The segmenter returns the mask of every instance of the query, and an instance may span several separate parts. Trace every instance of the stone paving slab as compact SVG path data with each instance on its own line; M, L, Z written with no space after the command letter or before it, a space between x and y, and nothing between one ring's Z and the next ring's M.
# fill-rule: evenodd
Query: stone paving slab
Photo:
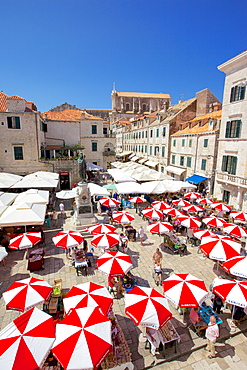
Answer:
M150 368L154 366L160 369L203 369L207 368L218 369L233 368L239 362L247 363L247 359L242 344L246 345L245 338L238 328L232 329L230 325L230 312L225 311L222 317L224 322L220 326L220 338L228 338L230 334L240 334L226 342L217 346L225 349L215 363L207 358L207 354L203 349L195 350L205 346L205 340L199 337L183 323L183 317L179 315L175 307L170 303L170 307L173 314L172 322L181 337L181 341L178 347L178 353L174 354L174 348L166 348L166 360L159 353L155 358L144 348L143 331L142 327L138 327L124 314L124 299L115 299L113 307L124 333L132 354L132 359L136 369ZM163 239L157 235L151 234L146 231L147 222L143 221L133 208L129 210L136 218L132 224L138 230L143 224L147 237L142 247L138 241L129 243L129 250L134 266L132 272L136 277L139 285L153 287L163 294L162 287L157 287L152 276L152 255L157 247L161 248L163 256L162 264L164 271L163 278L167 277L172 273L191 273L197 277L203 279L208 287L217 274L223 274L221 270L217 271L214 262L197 253L197 247L188 247L189 254L182 257L170 253L165 250L162 243ZM26 251L11 251L6 259L6 266L0 266L1 283L0 288L0 294L10 286L14 281L23 279L30 276L43 279L52 285L55 279L62 278L64 292L68 291L74 285L89 281L107 286L107 276L95 270L96 262L96 257L101 255L101 251L95 248L94 252L95 256L94 262L87 276L77 276L74 268L69 266L65 251L54 246L51 239L63 226L64 220L59 218L57 229L45 229L46 240L45 251L45 270L29 273L27 269ZM15 311L6 311L3 298L0 298L0 328L4 327L20 314ZM236 346L236 351L237 357L232 356L231 349ZM241 323L241 330L247 330L247 323ZM103 222L103 215L97 217ZM185 322L189 318L185 314ZM68 218L71 213L67 211ZM119 225L117 231L121 231ZM246 367L238 367L244 369Z

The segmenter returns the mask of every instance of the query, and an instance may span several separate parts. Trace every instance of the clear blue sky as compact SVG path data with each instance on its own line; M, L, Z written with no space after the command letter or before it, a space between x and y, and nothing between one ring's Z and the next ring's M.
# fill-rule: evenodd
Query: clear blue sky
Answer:
M169 93L174 104L180 99L186 100L194 96L197 91L208 88L222 101L224 74L216 69L218 65L247 49L247 0L67 0L0 0L1 17L0 28L1 62L0 89L9 95L18 95L28 100L34 101L40 111L45 111L66 101L81 108L111 108L110 94L115 81L117 91Z

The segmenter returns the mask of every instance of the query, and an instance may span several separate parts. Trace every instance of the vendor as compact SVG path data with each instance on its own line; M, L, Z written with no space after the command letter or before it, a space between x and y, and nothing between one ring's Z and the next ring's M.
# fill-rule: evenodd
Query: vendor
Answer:
M162 336L158 329L156 330L152 328L146 327L146 336L151 345L151 352L154 357L156 352L156 350L161 346L159 345L164 345L164 341Z
M207 328L207 325L200 316L198 312L198 307L197 307L190 309L190 319L192 323L195 327L197 330L200 335L201 333L201 332Z

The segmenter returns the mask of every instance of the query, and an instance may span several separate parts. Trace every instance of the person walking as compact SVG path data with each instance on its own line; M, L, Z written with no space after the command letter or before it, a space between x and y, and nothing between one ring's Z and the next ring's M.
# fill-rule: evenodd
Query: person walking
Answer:
M54 210L53 209L52 216L52 225L53 227L57 227L57 223L58 215L56 211Z
M153 254L152 259L154 263L157 263L161 265L162 259L162 253L159 248L156 248L155 252Z
M140 244L143 245L143 243L144 235L145 235L143 227L141 226L138 232L140 241Z
M65 216L65 209L63 201L61 201L60 205L59 203L60 214L63 219Z
M210 316L210 321L206 330L207 345L206 350L210 351L212 353L207 357L211 359L215 357L216 357L215 352L215 345L217 338L218 336L219 338L219 328L217 324L216 325L216 320L215 316Z

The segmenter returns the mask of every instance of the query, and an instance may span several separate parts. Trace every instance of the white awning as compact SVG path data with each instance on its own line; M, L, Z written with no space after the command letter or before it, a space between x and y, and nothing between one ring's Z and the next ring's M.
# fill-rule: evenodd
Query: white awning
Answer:
M141 157L135 156L131 158L131 161L135 161L139 159Z
M156 162L148 160L145 164L146 165L152 167L154 167L158 165L158 162Z
M119 157L123 157L129 155L133 153L132 151L125 151L127 152L117 153L118 158Z
M169 172L173 173L177 175L181 175L182 173L186 171L186 169L173 166L167 166L166 169L167 172Z
M142 164L147 161L147 158L143 158L139 160L139 163Z

